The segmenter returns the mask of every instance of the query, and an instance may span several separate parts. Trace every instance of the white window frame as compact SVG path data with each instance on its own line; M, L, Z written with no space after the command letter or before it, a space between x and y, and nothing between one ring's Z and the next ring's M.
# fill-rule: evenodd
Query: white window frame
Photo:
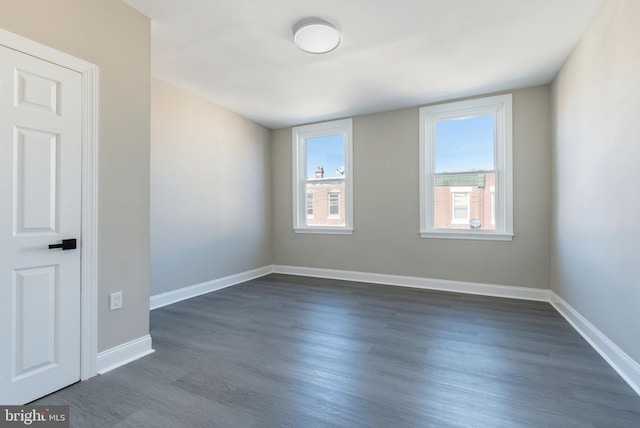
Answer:
M352 155L353 151L352 124L352 118L293 127L292 131L293 189L293 228L296 233L342 234L353 234L353 168ZM343 177L345 185L344 192L344 216L345 222L344 226L336 225L309 226L306 221L306 189L305 185L306 159L306 139L342 134L344 141L344 155L345 169Z
M513 240L513 211L512 108L512 94L507 94L434 105L420 108L420 127L419 166L420 178L419 182L420 198L420 237L427 238L489 240L509 241ZM496 184L495 185L495 230L467 229L463 230L447 229L435 229L434 224L434 189L435 167L435 126L437 121L471 117L488 114L494 115L494 163Z
M472 187L456 187L450 187L451 196L452 200L452 219L451 224L458 225L469 225L470 218L471 204L471 197ZM455 196L453 196L457 194L461 194L466 196L466 217L463 219L455 219Z

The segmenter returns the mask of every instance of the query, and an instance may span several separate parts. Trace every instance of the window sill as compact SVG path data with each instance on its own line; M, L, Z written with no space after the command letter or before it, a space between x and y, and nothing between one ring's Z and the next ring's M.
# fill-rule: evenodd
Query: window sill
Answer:
M353 235L353 228L341 228L319 227L316 228L294 228L294 232L297 234L324 234L345 235Z
M451 239L468 240L477 240L500 241L512 241L514 235L511 233L483 232L478 231L474 232L470 232L466 230L462 231L454 231L450 230L448 231L427 231L429 232L421 231L420 234L421 239L422 238Z

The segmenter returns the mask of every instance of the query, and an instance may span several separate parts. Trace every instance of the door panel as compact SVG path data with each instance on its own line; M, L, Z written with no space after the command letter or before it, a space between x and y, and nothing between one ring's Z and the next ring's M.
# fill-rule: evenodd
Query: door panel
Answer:
M81 246L81 77L79 73L13 50L0 46L0 344L0 404L24 404L77 381L80 377L80 250L49 249L49 244L57 244L63 239L76 238Z
M14 136L14 181L15 209L14 218L16 235L28 234L57 233L56 221L57 206L57 186L58 159L57 152L59 135L48 132L15 127Z
M16 105L20 107L38 109L47 112L58 113L58 105L60 86L58 81L46 77L33 74L22 70L16 69L14 73L15 77L15 93Z
M16 378L33 375L36 370L48 368L56 363L55 348L56 322L55 317L56 295L58 291L57 274L57 266L48 266L14 270L13 296L14 328L13 335L15 339L13 360L15 365L13 369Z

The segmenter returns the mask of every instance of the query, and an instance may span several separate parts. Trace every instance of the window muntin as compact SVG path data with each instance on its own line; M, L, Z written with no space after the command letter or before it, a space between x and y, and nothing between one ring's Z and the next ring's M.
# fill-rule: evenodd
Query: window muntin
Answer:
M511 94L420 108L420 200L421 218L420 233L422 237L511 240L513 235L512 224L512 191ZM467 192L460 192L461 185L468 188Z
M349 119L302 126L293 128L293 158L294 162L293 187L294 231L301 233L352 233L352 134L352 120ZM313 206L313 216L309 215L309 206Z

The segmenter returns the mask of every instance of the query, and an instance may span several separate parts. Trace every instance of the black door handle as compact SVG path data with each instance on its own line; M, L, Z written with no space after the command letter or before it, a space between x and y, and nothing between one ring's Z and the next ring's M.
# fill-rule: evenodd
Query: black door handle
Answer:
M50 249L55 249L60 248L63 250L69 250L76 249L77 247L76 239L65 239L67 240L62 240L62 244L51 244L47 247Z

